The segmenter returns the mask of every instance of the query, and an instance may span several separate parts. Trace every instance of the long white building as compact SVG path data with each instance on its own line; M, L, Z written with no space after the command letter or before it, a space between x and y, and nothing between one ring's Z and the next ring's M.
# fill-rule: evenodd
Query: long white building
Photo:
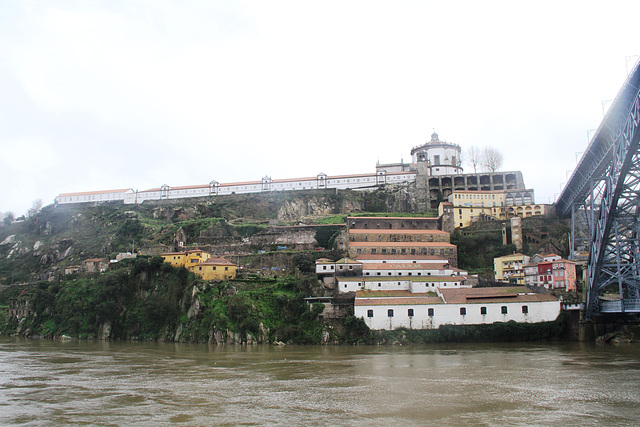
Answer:
M474 325L513 321L527 323L535 323L555 320L560 312L560 301L551 295L532 293L525 287L510 287L506 288L491 288L451 289L435 288L435 292L425 293L413 293L409 291L357 291L354 306L354 316L362 318L371 330L392 330L397 328L424 329L438 328L443 325Z
M284 191L327 189L373 190L384 184L402 184L415 183L424 195L426 206L436 210L439 197L448 197L453 191L464 190L475 191L512 190L525 189L521 171L464 174L461 164L461 147L456 144L440 140L438 135L434 132L430 140L412 149L410 162L377 164L375 172L363 174L327 176L324 172L312 177L287 179L272 179L267 176L258 181L223 183L214 180L206 184L187 186L170 186L165 184L160 187L140 191L131 189L67 193L61 194L54 199L56 204L117 202L128 204L141 203L148 200L166 200L223 195Z
M320 259L316 261L316 272L320 277L327 276L334 277L339 293L355 292L361 290L372 290L393 291L400 290L418 293L433 291L437 288L443 288L472 287L466 283L468 272L451 266L447 260L429 256L397 256L393 258L386 258L382 256L363 255L355 260L345 258L335 261Z
M381 185L388 184L405 184L415 181L416 171L392 172L379 171L371 174L345 175L331 176L321 173L315 177L288 179L272 179L266 176L260 181L254 181L222 184L213 180L209 184L201 185L172 187L166 184L160 187L141 191L137 191L130 188L126 189L61 194L54 199L56 204L114 202L121 202L127 204L135 204L150 200L168 200L197 197L207 197L221 195L243 194L279 191L287 191L321 189L346 189L361 190L374 189Z

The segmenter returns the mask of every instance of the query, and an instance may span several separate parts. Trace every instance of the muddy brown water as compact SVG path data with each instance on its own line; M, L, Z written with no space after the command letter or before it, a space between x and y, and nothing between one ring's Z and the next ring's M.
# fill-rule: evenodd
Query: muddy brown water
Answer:
M0 425L63 425L67 424L118 425L368 425L640 425L640 345L613 346L578 343L432 345L428 346L219 346L183 344L37 340L0 337Z

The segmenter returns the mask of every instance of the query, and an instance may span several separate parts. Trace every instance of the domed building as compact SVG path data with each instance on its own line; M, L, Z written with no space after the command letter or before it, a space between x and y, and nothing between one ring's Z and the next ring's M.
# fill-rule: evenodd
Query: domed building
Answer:
M411 150L412 164L426 163L428 174L429 176L448 175L455 175L464 173L461 164L461 147L457 144L450 143L445 141L440 141L438 134L434 132L431 136L431 140L422 145L416 147Z

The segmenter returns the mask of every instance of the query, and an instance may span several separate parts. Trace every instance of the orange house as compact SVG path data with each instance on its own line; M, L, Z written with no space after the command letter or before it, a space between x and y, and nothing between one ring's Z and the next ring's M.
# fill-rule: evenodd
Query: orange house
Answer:
M200 250L192 250L184 252L178 252L164 253L160 255L163 259L163 262L168 262L174 267L189 267L190 265L194 265L207 260L210 258L210 254L204 251Z
M224 280L233 279L236 277L237 265L222 258L210 258L206 261L187 266L188 270L208 281L213 280Z

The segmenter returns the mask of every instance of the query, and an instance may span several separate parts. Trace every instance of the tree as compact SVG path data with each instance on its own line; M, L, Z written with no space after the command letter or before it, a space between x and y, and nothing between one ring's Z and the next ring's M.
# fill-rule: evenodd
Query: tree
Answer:
M14 212L7 212L3 214L2 215L3 217L2 222L6 225L10 225L15 219L15 215L12 213Z
M483 169L490 172L494 172L501 168L503 163L504 158L502 154L496 149L492 147L485 147L482 153L482 158L481 158Z
M27 216L28 218L32 218L36 216L40 211L42 209L42 205L43 205L42 199L37 199L33 201L32 206L28 211Z
M474 173L477 173L477 169L481 164L482 156L482 152L477 146L471 146L465 150L463 154L464 162L468 164L473 167Z

